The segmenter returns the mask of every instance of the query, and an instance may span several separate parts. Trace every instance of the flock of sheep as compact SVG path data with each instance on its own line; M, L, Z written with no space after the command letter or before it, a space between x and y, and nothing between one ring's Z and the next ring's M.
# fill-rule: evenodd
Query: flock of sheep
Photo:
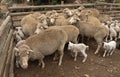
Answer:
M45 56L55 53L53 60L57 60L59 56L59 61L58 65L60 66L62 64L62 60L64 55L64 48L66 43L68 43L68 49L72 51L71 55L74 57L74 61L78 60L77 59L77 55L80 51L83 54L84 58L82 62L85 62L87 58L86 49L89 49L89 46L84 44L84 36L86 36L89 38L94 38L98 45L96 50L95 53L96 54L99 52L102 45L105 50L103 56L103 57L112 55L114 50L116 49L116 42L120 37L120 24L117 20L113 20L111 19L113 18L108 15L102 14L101 15L97 9L91 8L88 9L82 6L78 7L80 8L75 9L71 9L65 8L62 13L58 13L54 10L46 12L46 14L42 14L38 12L24 16L21 21L21 27L16 27L16 29L13 35L15 36L16 46L14 49L16 58L16 65L17 67L21 66L24 70L25 69L28 67L28 61L31 60L39 60L39 65L42 65L42 68L46 67L45 66L44 60L43 60ZM80 34L83 37L81 38L79 37ZM80 39L82 42L83 43L79 43Z

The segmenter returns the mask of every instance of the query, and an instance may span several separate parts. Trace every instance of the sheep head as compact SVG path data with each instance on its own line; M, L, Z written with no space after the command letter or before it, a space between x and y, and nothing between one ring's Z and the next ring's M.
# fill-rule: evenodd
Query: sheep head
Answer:
M39 22L44 24L47 25L48 25L47 20L47 16L43 14L42 15L38 17Z
M33 50L31 50L29 46L24 44L19 47L17 49L16 47L14 48L15 54L15 56L19 57L19 63L22 68L25 69L28 67L28 63L30 52L33 52Z
M48 26L44 24L40 23L39 22L34 33L36 34L40 34L39 33L44 31L44 30L48 28Z
M70 17L74 14L73 13L70 9L66 8L63 10L63 14L64 13L69 17Z
M71 24L74 24L78 22L79 21L80 21L79 17L77 15L73 15L69 20L70 25Z

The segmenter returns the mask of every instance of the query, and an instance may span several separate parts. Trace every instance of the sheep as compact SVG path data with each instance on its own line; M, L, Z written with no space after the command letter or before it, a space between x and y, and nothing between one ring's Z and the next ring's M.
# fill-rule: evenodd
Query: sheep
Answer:
M55 24L52 24L53 26L58 25L56 26L68 25L69 25L68 19L62 14L59 14L54 23Z
M24 39L24 35L22 31L22 28L20 27L16 27L14 33L13 34L15 37L15 39L17 42L23 39Z
M116 41L112 41L108 42L109 43L105 42L103 43L103 47L105 50L103 56L104 57L107 55L108 56L112 55L114 51L116 48Z
M103 14L99 14L99 16L97 18L101 21L99 22L104 23L108 21L111 21L111 17L109 15Z
M113 40L113 36L115 39L114 39L116 42L117 38L117 33L113 27L111 25L109 29L110 33L109 36L110 34L110 40Z
M72 41L70 42L77 43L78 43L77 39L79 34L79 29L76 27L72 25L64 25L62 26L52 26L47 29L49 29L53 28L54 29L61 29L65 31L68 36L67 42ZM36 34L40 34L38 33L42 32L38 27L35 32Z
M58 65L60 66L62 62L62 59L64 54L63 50L64 52L64 47L67 40L67 36L66 32L60 29L46 29L46 30L38 34L32 35L25 40L25 41L18 45L18 49L17 47L14 48L15 52L19 53L16 55L20 57L19 59L19 63L22 68L25 69L28 67L28 61L31 60L39 60L39 66L42 62L42 68L46 67L45 66L45 64L43 60L45 56L53 54L57 49L59 52L60 56Z
M67 18L71 17L74 13L73 11L67 8L66 7L63 11L63 12L66 16Z
M90 47L84 44L85 43L74 44L70 42L69 42L68 46L68 50L70 50L74 53L75 53L74 57L74 61L75 61L77 60L77 56L80 51L84 57L85 58L81 61L84 62L85 62L87 58L87 55L85 51L87 51L85 50L89 48Z
M93 15L91 10L87 10L85 14L82 10L80 13L80 17L81 21L84 21L92 23L97 26L100 25L101 25L101 23L99 19L97 17L93 16Z
M113 25L113 29L118 33L118 39L120 36L120 26L119 25L116 21L112 23L115 25ZM112 25L112 24L111 23L111 25Z
M34 34L34 32L36 29L37 25L41 25L42 27L47 28L48 26L43 23L39 22L38 18L36 18L36 14L37 16L36 12L34 16L34 13L32 16L31 14L24 17L23 18L21 21L22 30L26 37L30 37L29 36ZM38 16L40 20L42 17L41 15L41 17L39 16Z
M71 18L70 21L71 19L71 24L73 24L77 27L78 27L79 30L81 35L83 35L89 37L94 37L94 38L96 41L98 45L97 49L96 49L95 53L96 55L99 51L102 45L102 43L105 37L109 35L109 30L104 26L99 25L97 26L92 23L88 22L81 21L77 18L76 22L75 19L76 18ZM107 39L107 38L106 37L106 39Z

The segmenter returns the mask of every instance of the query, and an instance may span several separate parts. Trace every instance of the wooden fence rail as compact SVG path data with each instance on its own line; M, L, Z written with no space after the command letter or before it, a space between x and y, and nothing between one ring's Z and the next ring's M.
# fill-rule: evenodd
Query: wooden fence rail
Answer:
M9 72L10 74L9 69L10 71L10 66L11 58L10 58L12 54L11 54L13 47L12 49L13 45L12 47L13 43L12 45L13 41L13 38L12 40L13 34L13 29L11 29L12 24L11 19L10 15L9 17L8 15L0 27L0 33L1 31L0 40L0 77L9 77ZM14 65L14 62L13 63Z
M90 3L88 4L74 4L58 5L49 5L33 6L26 6L10 7L8 8L9 12L9 14L6 18L2 25L0 27L0 44L1 42L0 47L0 77L14 77L14 64L13 66L14 62L14 58L13 43L13 35L12 35L14 30L10 27L13 26L12 19L14 17L21 15L23 16L27 14L29 14L35 12L35 10L40 12L43 13L44 13L49 10L57 10L59 12L63 11L60 9L67 8L76 8L82 5L86 7L93 7L98 9L101 10L101 13L109 14L109 15L113 16L114 19L120 19L120 3L114 3L116 4L110 3L94 3L90 4ZM13 21L13 22L22 20L20 19L16 20ZM29 11L24 11L26 9L29 9ZM100 6L100 8L96 8L99 6ZM102 8L105 6L106 6L106 8ZM22 11L20 10L24 10ZM36 10L37 9L39 10ZM15 11L17 12L14 12ZM12 18L11 17L12 15Z
M120 3L111 3L98 2L96 3L81 4L67 4L63 5L65 4L61 5L47 5L33 6L23 6L25 7L21 6L11 7L8 8L10 12L10 15L13 16L22 16L28 14L30 14L37 11L38 12L44 13L49 10L58 10L56 11L61 12L61 7L62 9L65 8L76 8L82 5L86 7L93 7L98 9L102 11L101 13L106 14L110 14L108 15L114 14L117 15L117 18L118 18L118 15L116 14L119 14L120 12ZM101 8L98 8L99 7ZM26 10L28 11L25 11ZM14 12L15 11L17 12Z

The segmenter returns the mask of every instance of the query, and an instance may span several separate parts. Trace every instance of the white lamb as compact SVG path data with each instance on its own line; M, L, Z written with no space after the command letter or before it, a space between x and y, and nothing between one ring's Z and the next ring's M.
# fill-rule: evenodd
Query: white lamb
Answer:
M112 55L114 51L116 48L116 42L114 41L109 41L111 42L106 43L108 42L104 42L103 47L105 50L103 56L104 57L107 55L108 56Z
M78 52L81 52L84 57L85 58L81 61L84 62L85 62L87 58L87 55L85 51L87 51L85 50L89 48L90 47L82 43L76 44L72 44L74 43L69 42L68 46L68 50L70 50L74 53L75 53L74 57L74 61L78 60L77 59Z
M115 39L114 39L116 42L117 38L117 33L113 27L111 25L109 29L110 33L110 40L113 40L113 36Z
M23 39L24 39L25 36L24 35L22 31L22 28L20 27L16 27L14 33L13 34L15 37L15 39L17 42Z

